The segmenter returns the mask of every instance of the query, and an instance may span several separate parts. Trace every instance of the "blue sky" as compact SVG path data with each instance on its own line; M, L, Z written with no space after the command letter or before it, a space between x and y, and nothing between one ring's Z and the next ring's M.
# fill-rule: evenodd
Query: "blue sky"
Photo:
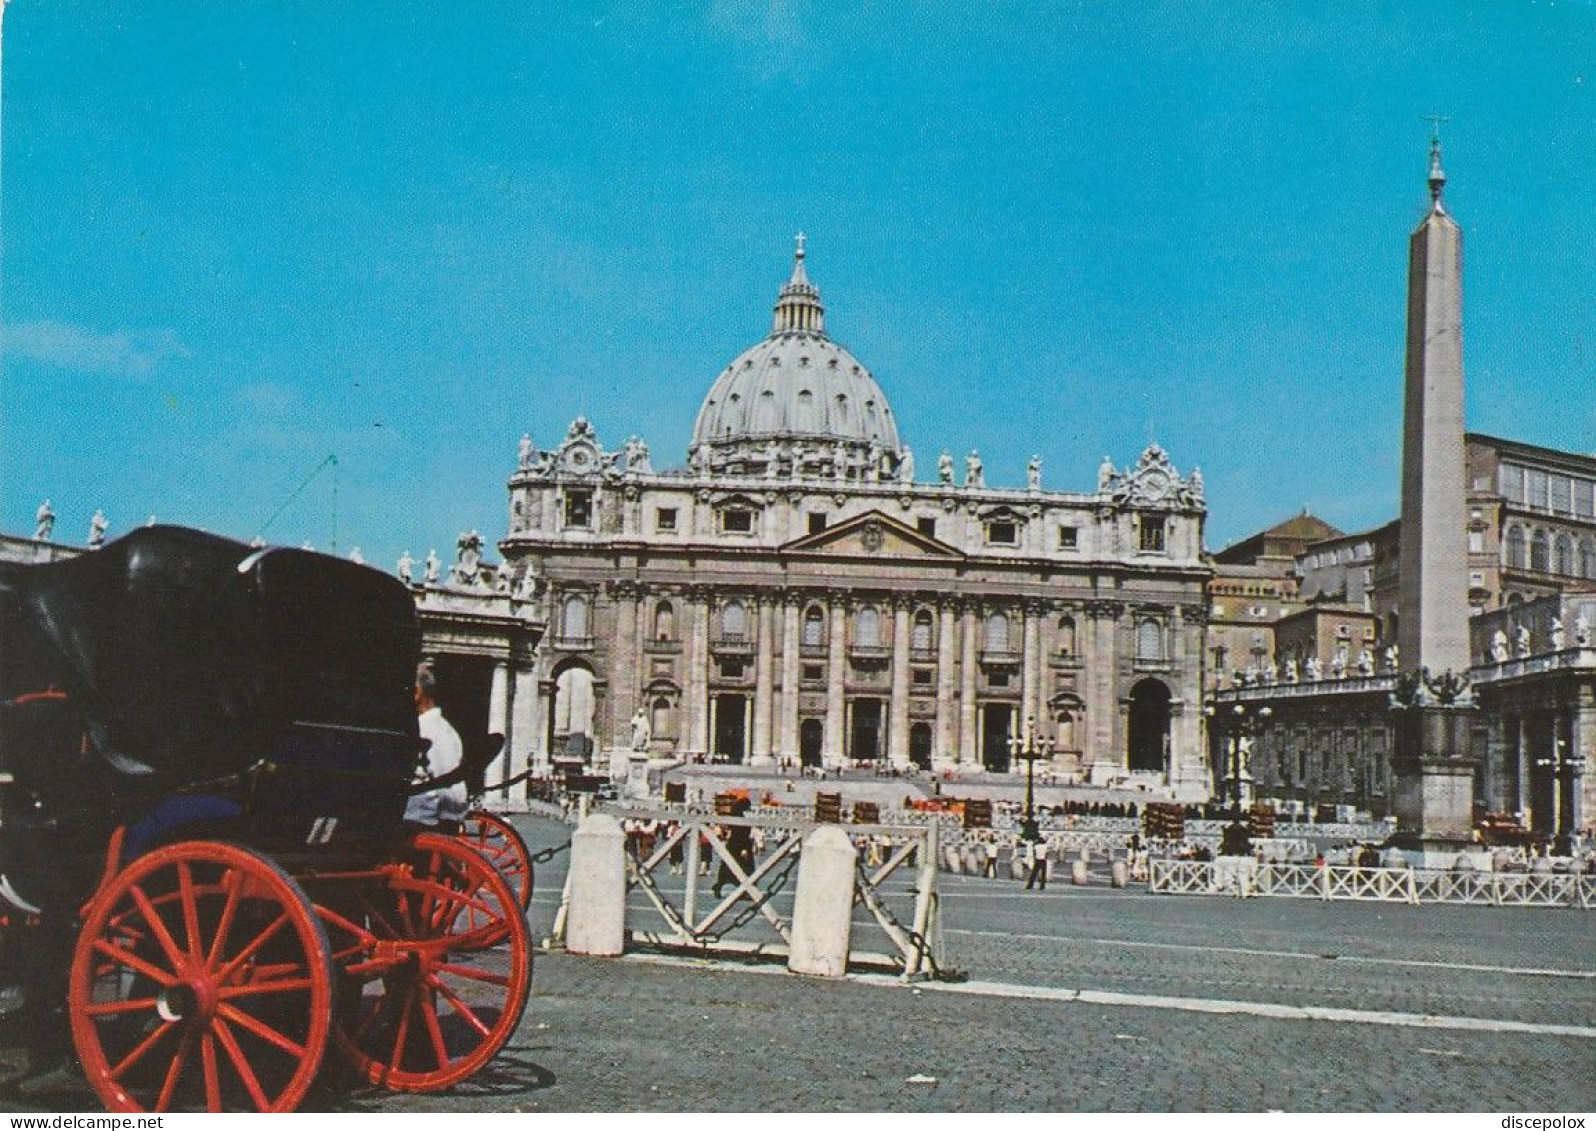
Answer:
M1444 113L1449 205L1465 228L1468 415L1471 428L1572 451L1596 449L1596 14L1589 3L1171 4L529 4L11 0L5 19L0 529L27 533L40 499L52 499L62 540L81 541L98 506L117 532L155 516L249 538L279 510L271 540L360 549L374 564L451 547L461 529L503 535L506 481L522 431L549 447L584 412L612 447L641 432L662 464L681 464L700 398L725 362L762 336L801 228L832 333L875 371L926 474L940 448L981 450L991 482L1021 485L1028 456L1043 454L1047 486L1086 491L1105 452L1125 465L1155 436L1181 468L1203 467L1215 549L1306 506L1347 530L1396 513L1407 234L1424 213L1429 112ZM329 453L338 458L290 503L283 504Z

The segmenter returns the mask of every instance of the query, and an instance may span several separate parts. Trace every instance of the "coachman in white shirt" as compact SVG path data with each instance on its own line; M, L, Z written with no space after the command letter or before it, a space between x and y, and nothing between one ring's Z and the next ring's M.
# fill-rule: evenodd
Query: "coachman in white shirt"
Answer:
M425 663L418 666L414 693L420 737L430 743L426 756L428 777L436 778L458 769L463 759L463 747L460 737L438 707L436 678L430 666ZM404 820L452 833L457 831L467 809L467 787L463 781L447 787L414 795L407 802Z

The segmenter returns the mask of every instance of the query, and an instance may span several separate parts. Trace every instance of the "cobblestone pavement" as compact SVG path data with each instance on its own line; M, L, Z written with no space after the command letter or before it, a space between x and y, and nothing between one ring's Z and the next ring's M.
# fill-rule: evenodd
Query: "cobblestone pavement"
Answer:
M1596 1026L1596 918L1574 911L1152 896L1097 886L1026 893L1020 884L944 875L944 932L951 961L973 979L966 985L909 987L865 978L834 981L792 977L778 967L634 957L608 960L539 954L532 999L520 1031L490 1069L446 1094L416 1097L320 1089L306 1107L348 1111L861 1110L988 1110L1589 1111L1596 1107L1596 1033L1581 1031ZM1435 1014L1483 1020L1480 1030L1407 1026L1189 1011L1193 998ZM997 996L1037 986L1163 996L1183 1001L1129 1005ZM531 918L535 938L549 933L563 877L565 854L540 868ZM550 821L524 821L534 848L562 843L570 831ZM1576 1033L1520 1032L1498 1022L1572 1026ZM52 1110L95 1106L86 1094L54 1101Z

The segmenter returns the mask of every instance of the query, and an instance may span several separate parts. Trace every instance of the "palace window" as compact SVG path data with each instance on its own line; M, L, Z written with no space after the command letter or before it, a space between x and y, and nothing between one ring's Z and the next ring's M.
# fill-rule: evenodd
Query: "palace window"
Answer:
M725 533L751 533L753 529L753 511L741 508L729 508L721 512L721 530Z
M677 519L678 513L676 508L660 508L655 511L656 519L656 530L660 532L673 532L677 530Z
M1579 544L1579 576L1586 579L1596 579L1596 542L1589 538L1584 538Z
M916 526L919 533L928 538L936 538L937 521L935 517L921 516L916 519Z
M1574 574L1573 555L1573 544L1571 538L1566 534L1559 534L1554 543L1553 572L1562 575L1569 576Z
M872 648L880 646L880 616L872 606L861 609L856 619L855 630L855 644L860 647Z
M591 528L593 499L592 492L584 490L569 490L565 497L564 523L567 528Z
M578 595L568 596L563 605L562 623L564 636L568 638L586 638L589 634L589 606L586 598Z
M721 615L721 638L726 641L739 642L746 638L746 612L741 602L731 601L723 607Z
M1138 623L1136 641L1136 655L1138 659L1155 660L1163 660L1165 656L1163 627L1157 620L1145 619Z
M986 630L986 650L993 652L1006 652L1009 648L1009 621L1007 616L1001 613L994 613L987 619Z
M987 523L987 543L994 545L1016 545L1018 541L1018 529L1017 524L1011 521L995 521Z
M1483 530L1474 530L1472 529L1468 531L1468 552L1477 554L1485 552L1485 534Z
M1077 527L1071 526L1060 526L1058 534L1058 548L1062 550L1074 550L1078 548L1078 539L1079 531Z
M1526 566L1525 538L1522 528L1513 525L1508 531L1505 543L1506 551L1506 563L1509 568L1522 569Z
M918 651L929 651L933 646L933 616L927 609L916 612L912 628L911 641L911 648Z
M806 610L803 621L801 642L803 646L818 648L824 644L824 632L825 620L823 610L817 606L811 606Z
M807 529L809 534L817 534L826 530L828 519L826 513L810 512L807 516Z
M1543 530L1536 530L1531 537L1530 550L1530 569L1541 572L1547 572L1549 568L1549 541L1547 533Z
M1163 516L1141 515L1139 522L1139 548L1142 552L1153 553L1166 553L1166 520Z

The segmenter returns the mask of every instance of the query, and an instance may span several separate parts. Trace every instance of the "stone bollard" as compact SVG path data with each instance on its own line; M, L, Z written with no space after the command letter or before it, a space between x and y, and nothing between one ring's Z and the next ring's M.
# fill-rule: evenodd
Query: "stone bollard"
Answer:
M963 866L959 851L955 846L949 846L944 849L944 869L955 874L963 874Z
M1078 859L1071 865L1071 883L1077 886L1085 886L1088 882L1088 868L1086 860Z
M625 834L619 822L608 814L594 813L584 819L572 838L570 863L571 883L565 934L566 949L569 953L600 956L615 956L623 953L625 941L625 905L626 899Z
M787 968L794 973L839 977L846 973L855 883L856 852L848 835L838 826L821 825L806 836L801 850L791 935L793 940Z
M1122 859L1115 859L1111 866L1111 887L1116 888L1126 888L1128 881L1128 863Z

